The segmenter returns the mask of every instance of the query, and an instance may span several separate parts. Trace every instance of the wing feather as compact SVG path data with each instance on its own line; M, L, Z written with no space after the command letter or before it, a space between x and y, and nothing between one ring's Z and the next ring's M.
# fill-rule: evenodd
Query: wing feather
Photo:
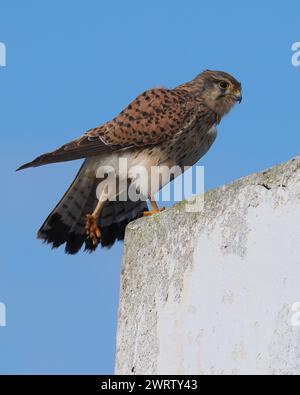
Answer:
M194 97L184 89L180 90L176 89L172 90L157 88L145 92L139 96L124 110L115 118L111 121L88 131L79 138L64 145L55 151L41 155L31 162L21 166L18 170L53 163L73 160L106 154L117 150L135 147L141 147L160 144L180 132L189 121L195 112L195 108L196 102Z

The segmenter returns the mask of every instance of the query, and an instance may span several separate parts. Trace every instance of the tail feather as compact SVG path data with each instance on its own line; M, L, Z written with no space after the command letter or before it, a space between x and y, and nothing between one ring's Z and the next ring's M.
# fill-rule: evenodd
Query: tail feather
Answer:
M97 185L102 181L96 178L94 174L87 172L84 164L67 192L43 224L38 233L38 237L46 242L52 244L53 249L65 244L65 252L69 254L76 254L85 244L85 250L92 252L97 248L86 235L85 230L85 216L93 211L97 203L96 194ZM143 212L148 210L146 201L140 201L135 202L127 201L107 201L103 208L98 223L101 233L100 243L102 247L111 247L116 241L124 239L125 229L129 222L142 216Z
M143 201L139 201L135 202L129 201L116 201L114 202L107 202L103 208L101 215L99 219L99 227L101 231L101 243L102 247L110 247L117 241L123 240L125 235L125 230L128 223L134 220L143 216L144 211L148 210L147 202Z

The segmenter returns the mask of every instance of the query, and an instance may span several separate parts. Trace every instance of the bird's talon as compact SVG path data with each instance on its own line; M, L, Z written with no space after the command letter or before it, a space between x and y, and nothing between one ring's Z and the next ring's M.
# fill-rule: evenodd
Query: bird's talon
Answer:
M97 225L97 218L90 214L86 216L86 223L85 227L86 231L86 235L90 238L94 246L96 246L101 236L101 233Z
M142 214L145 216L151 216L155 214L157 214L165 210L165 207L163 207L159 209L150 210L152 211L147 211Z

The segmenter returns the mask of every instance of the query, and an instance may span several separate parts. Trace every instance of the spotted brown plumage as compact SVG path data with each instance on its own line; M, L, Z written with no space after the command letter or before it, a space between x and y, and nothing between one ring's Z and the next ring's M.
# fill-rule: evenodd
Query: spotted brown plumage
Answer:
M84 243L87 250L95 250L98 244L109 246L117 240L122 240L127 223L143 214L147 209L146 201L130 202L105 202L101 204L97 201L96 194L97 185L105 180L96 180L97 167L109 165L116 167L116 159L125 157L131 165L142 164L149 171L152 166L159 165L174 166L191 166L201 158L209 149L216 137L216 126L237 101L241 101L241 84L230 75L224 72L204 71L193 80L174 89L157 88L149 90L141 94L114 119L87 132L79 138L68 143L54 151L40 156L33 161L22 166L18 170L53 163L85 158L85 162L70 188L42 226L38 234L40 238L56 247L66 243L66 253L77 253ZM123 178L122 169L116 171L118 177Z
M180 132L189 119L195 112L195 101L193 96L183 89L176 91L164 89L154 89L144 93L136 98L132 103L115 118L109 122L86 132L83 136L78 139L66 144L57 150L48 154L42 155L31 162L20 167L18 171L30 167L35 167L43 165L47 163L52 163L96 156L100 154L127 148L138 147L144 147L147 145L155 145L163 142Z

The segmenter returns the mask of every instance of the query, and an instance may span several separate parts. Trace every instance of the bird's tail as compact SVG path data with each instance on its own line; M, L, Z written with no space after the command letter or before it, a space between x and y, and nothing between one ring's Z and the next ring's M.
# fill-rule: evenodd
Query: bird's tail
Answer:
M38 237L46 242L52 244L53 249L65 244L65 252L69 254L76 254L85 243L85 250L93 251L98 247L93 245L92 241L86 237L85 226L85 216L93 212L97 203L96 191L98 186L101 181L95 177L95 173L89 171L87 166L84 163L72 184L61 200L43 224L38 233ZM147 203L144 201L133 202L129 201L110 201L105 203L98 221L98 225L101 232L101 236L100 243L102 247L109 247L113 245L116 240L123 240L126 226L129 222L142 216L143 212L148 210Z

